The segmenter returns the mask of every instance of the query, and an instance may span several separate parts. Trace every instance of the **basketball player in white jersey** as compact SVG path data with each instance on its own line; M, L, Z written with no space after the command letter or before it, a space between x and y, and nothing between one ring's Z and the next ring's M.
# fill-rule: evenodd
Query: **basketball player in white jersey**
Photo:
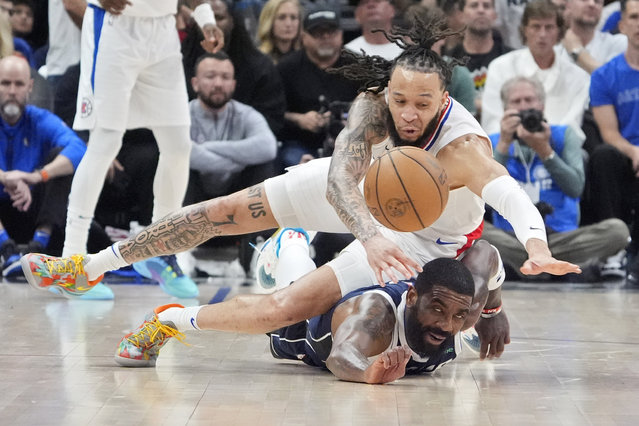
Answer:
M189 132L190 120L187 95L178 35L174 16L177 11L177 0L89 0L83 22L81 41L81 73L74 126L75 130L91 130L87 151L75 174L69 199L66 233L63 255L86 252L88 232L105 178L120 149L125 130L144 127L152 130L158 145L160 154L154 182L154 221L181 207L188 182L191 141ZM210 51L218 51L223 45L223 32L217 28L212 10L208 2L194 8L193 16L205 35L203 47ZM111 291L103 287L101 291Z
M130 339L140 344L131 356L152 358L167 338L182 330L205 329L257 333L268 332L325 312L345 294L354 289L414 275L424 263L437 257L457 257L479 236L485 200L510 221L530 257L520 269L525 274L551 273L559 275L580 271L578 266L553 258L547 246L544 222L529 198L501 165L493 159L490 142L472 115L450 97L445 89L451 77L451 66L430 50L432 44L446 36L437 22L429 24L416 20L412 28L401 35L409 37L415 44L405 45L400 37L393 37L405 50L393 63L365 56L342 72L347 76L367 82L367 91L359 95L352 106L345 129L338 136L332 159L320 159L293 168L284 174L234 194L187 207L157 222L136 235L94 255L58 258L37 254L23 256L23 268L30 283L37 288L55 287L71 294L82 294L97 282L103 273L149 257L186 250L214 236L240 234L277 227L301 227L313 231L351 232L357 239L334 260L302 277L290 286L269 295L241 295L226 303L185 308L160 307ZM386 143L421 146L435 154L447 172L451 192L447 206L440 219L427 229L414 233L401 233L384 228L373 220L358 186L370 164L374 151L383 150ZM465 326L470 327L484 313L477 327L482 343L482 356L498 356L508 341L509 330L507 320L501 308L500 287L489 284L490 293L476 296ZM495 282L500 269L498 256L493 256L491 280ZM148 327L161 329L151 339Z

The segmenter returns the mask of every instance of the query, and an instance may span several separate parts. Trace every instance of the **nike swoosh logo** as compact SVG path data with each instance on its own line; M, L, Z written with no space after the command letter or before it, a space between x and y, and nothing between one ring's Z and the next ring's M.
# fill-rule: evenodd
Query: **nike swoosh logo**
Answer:
M190 322L194 329L198 329L198 328L195 324L195 318L192 317L190 320Z
M532 230L536 230L543 231L545 230L537 227L534 227L530 226L529 229Z
M437 244L442 245L446 245L457 244L456 242L452 242L442 241L439 237L436 241Z

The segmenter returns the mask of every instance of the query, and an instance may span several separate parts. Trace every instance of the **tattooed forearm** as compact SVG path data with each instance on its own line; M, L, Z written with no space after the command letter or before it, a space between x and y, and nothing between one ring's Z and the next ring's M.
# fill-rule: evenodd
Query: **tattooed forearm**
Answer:
M347 125L337 138L328 177L327 199L332 204L340 218L356 238L364 242L378 233L377 228L371 218L358 184L365 174L369 167L371 159L371 146L382 141L387 137L386 120L387 109L379 96L368 93L359 96L350 111Z
M266 212L265 207L262 196L263 196L262 185L257 185L259 186L254 186L248 189L248 197L252 202L249 203L248 208L250 212L250 216L255 219L266 216Z
M213 221L207 217L205 204L201 203L183 209L154 223L135 236L126 240L119 245L120 252L126 262L131 263L151 257L176 253L196 246L211 238L222 234L221 226L235 224L233 215L228 215L222 220Z

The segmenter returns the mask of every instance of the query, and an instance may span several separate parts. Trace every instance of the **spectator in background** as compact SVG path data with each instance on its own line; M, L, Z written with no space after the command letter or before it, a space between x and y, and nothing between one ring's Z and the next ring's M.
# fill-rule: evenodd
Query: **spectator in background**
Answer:
M497 15L496 29L500 32L505 44L515 49L523 48L523 45L520 34L520 27L523 14L527 4L531 2L528 0L521 0L517 1L509 0L495 0L495 8Z
M627 46L627 37L622 34L614 34L598 31L596 28L601 16L604 0L566 0L566 11L569 18L568 27L560 46L561 53L568 56L578 65L590 74L596 69L616 56L624 52Z
M33 30L34 20L34 3L30 0L12 0L12 8L10 14L10 21L14 35L18 37L25 38L29 36Z
M231 193L258 183L274 175L272 161L276 155L277 148L276 139L263 116L253 108L232 99L236 84L233 65L225 51L212 54L206 54L198 59L194 76L191 83L198 97L189 103L191 119L191 138L193 143L190 162L191 173L185 204L191 204Z
M283 166L286 167L320 157L328 137L327 129L331 118L330 104L335 101L351 102L357 94L357 85L341 76L328 73L326 69L343 65L346 61L340 55L343 42L339 18L335 10L325 7L319 7L308 12L304 20L302 35L302 49L292 53L282 60L277 67L282 78L286 95L287 109L284 128L280 135L283 145L280 155Z
M472 114L476 114L474 81L468 68L462 65L454 66L450 83L447 88L448 92L454 99L460 103ZM446 18L441 10L437 8L428 9L420 4L416 4L407 8L403 17L403 25L409 25L415 19L420 19L425 22L432 20L446 20ZM443 54L445 44L443 39L433 44L432 50L449 62L452 58Z
M604 260L624 248L628 239L628 229L624 222L618 219L610 219L591 225L579 227L579 200L585 183L583 159L580 138L570 126L549 124L541 120L544 107L544 88L538 80L526 77L515 77L505 82L501 89L502 102L505 110L501 119L501 132L490 135L495 159L507 168L510 175L517 180L542 213L548 232L548 244L552 254L579 265L583 271L593 272L578 279L599 280L600 267ZM498 212L493 212L493 226L487 223L482 237L499 249L505 264L509 265L517 272L527 258L526 250L519 243L510 224ZM533 119L531 114L521 116L533 110L540 113Z
M300 35L301 31L301 7L298 0L269 0L264 5L260 14L257 32L258 43L260 51L271 58L274 63L278 63L281 58L288 53L297 50L301 47Z
M555 5L547 0L536 0L527 4L521 23L521 34L526 47L508 53L493 60L488 67L487 78L482 99L482 112L481 125L489 134L499 132L503 108L499 92L504 81L515 76L535 77L544 85L546 99L545 106L545 114L550 123L570 125L581 134L582 119L587 105L590 75L564 56L555 53L554 46L562 38L563 26L563 19Z
M242 19L235 13L231 13L230 3L220 0L209 0L219 27L224 32L225 42L224 50L229 56L234 66L237 84L233 99L253 107L265 117L272 131L277 135L283 126L286 107L284 91L280 77L271 59L256 48L245 27ZM197 59L205 52L199 44L203 37L196 26L191 25L187 30L187 35L182 44L183 62L186 77L189 82L194 75L194 66ZM189 98L193 99L195 95L189 83Z
M443 55L450 56L449 53L451 51L461 43L462 39L462 34L465 25L463 15L461 1L459 0L439 0L439 9L444 13L448 27L451 30L459 32L457 34L447 37L442 51Z
M392 21L395 16L395 9L390 0L349 0L350 5L355 6L355 18L361 27L362 35L347 43L344 47L355 53L360 54L363 50L366 55L376 55L388 60L392 60L400 54L402 50L397 44L390 42L382 32L372 32L380 29L389 33L392 26Z
M58 117L47 111L28 104L29 96L33 85L28 64L21 57L9 56L0 60L0 157L0 183L4 189L0 193L0 252L3 264L3 276L13 276L20 273L18 260L20 256L16 243L27 244L27 252L61 253L66 206L71 183L71 177L86 149L84 144Z
M12 0L12 8L9 16L9 20L12 30L13 36L14 50L24 56L31 67L35 67L33 48L25 39L32 33L34 21L33 18L33 4L31 0Z
M626 53L617 56L597 70L592 74L590 97L594 117L605 143L595 149L590 158L588 176L590 183L590 208L594 213L596 220L614 217L622 219L631 226L631 243L628 250L631 259L627 266L627 282L633 285L639 285L639 199L639 40L639 0L628 0L622 3L620 29L629 38Z
M49 45L46 60L46 67L43 73L54 88L68 67L80 63L80 44L82 21L87 5L86 0L49 0L49 12L48 16L49 26Z
M476 118L481 115L481 97L485 83L489 63L496 58L512 50L509 46L505 45L499 32L494 29L497 16L494 7L494 0L461 0L461 7L466 28L461 43L449 52L450 56L461 61L468 57L466 65L470 72L473 80L475 91L475 100Z
M569 25L562 42L556 46L556 52L572 61L590 74L597 68L619 54L625 51L627 44L627 37L622 34L614 34L598 31L596 28L601 16L603 0L566 0L566 14ZM585 113L582 125L586 138L584 148L590 155L595 147L602 143L600 134L592 116L592 112L589 108Z

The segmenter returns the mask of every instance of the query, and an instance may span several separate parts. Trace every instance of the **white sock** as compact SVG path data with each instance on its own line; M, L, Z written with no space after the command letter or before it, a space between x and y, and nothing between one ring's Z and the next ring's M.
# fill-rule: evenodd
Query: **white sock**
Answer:
M89 229L92 221L93 216L84 216L77 214L70 210L67 213L66 233L62 256L64 257L68 257L74 254L86 254Z
M197 317L198 313L205 305L181 308L174 307L166 309L158 314L158 319L162 322L172 322L179 332L196 330L200 330L200 329L197 323Z
M119 251L118 243L114 243L113 245L97 253L87 257L88 261L84 264L84 269L88 276L89 280L94 280L104 273L108 271L116 270L120 268L129 265L122 257Z
M284 287L311 271L316 269L316 265L310 257L308 241L304 238L299 238L299 233L290 230L286 230L292 235L284 235L280 242L279 258L277 264L277 268L275 272L275 280L278 288Z

